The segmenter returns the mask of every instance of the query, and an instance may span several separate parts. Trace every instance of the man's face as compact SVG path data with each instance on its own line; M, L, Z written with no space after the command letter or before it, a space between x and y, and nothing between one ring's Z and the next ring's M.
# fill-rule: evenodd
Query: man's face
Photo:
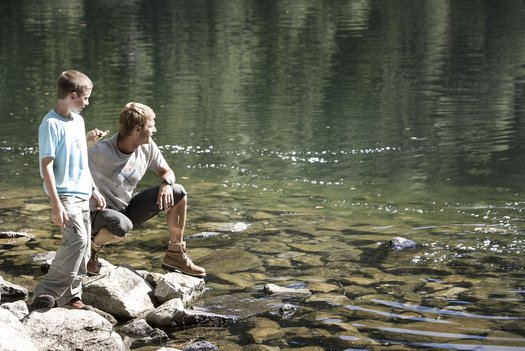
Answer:
M145 144L149 143L152 136L156 131L155 124L155 120L151 119L139 130L138 137L139 141L141 144Z
M81 113L81 112L85 107L89 105L89 99L91 95L92 89L90 89L84 93L80 95L76 93L72 93L70 96L72 101L72 110L77 113Z

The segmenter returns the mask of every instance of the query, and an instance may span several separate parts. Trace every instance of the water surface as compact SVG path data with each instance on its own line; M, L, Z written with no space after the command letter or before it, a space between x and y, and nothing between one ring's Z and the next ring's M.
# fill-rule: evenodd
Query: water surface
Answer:
M37 127L44 115L54 104L54 82L61 70L75 68L87 73L95 83L90 107L83 112L87 127L117 131L118 113L128 100L149 104L157 112L157 142L191 197L186 235L193 259L206 267L208 292L196 306L215 312L243 316L242 322L226 328L195 328L173 331L169 345L180 346L199 337L215 343L223 350L256 350L265 345L281 350L308 346L310 350L393 349L514 350L525 347L523 195L525 84L525 4L521 1L138 1L89 1L0 2L0 230L30 231L36 238L28 242L1 242L1 276L32 289L42 275L30 260L31 254L55 249L61 240L59 231L52 226L38 173ZM124 243L107 248L104 257L114 263L159 271L166 243L163 215L134 231ZM264 296L261 289L265 283L308 288L314 293L309 299L279 299ZM400 252L385 249L384 243L399 235L419 242L419 248ZM278 312L284 302L298 309L289 319ZM144 187L158 183L152 174L143 181Z

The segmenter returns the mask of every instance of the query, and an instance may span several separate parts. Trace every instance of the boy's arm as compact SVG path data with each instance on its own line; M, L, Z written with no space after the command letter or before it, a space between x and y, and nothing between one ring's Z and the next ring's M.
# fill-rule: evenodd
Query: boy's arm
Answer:
M55 224L61 227L65 227L65 223L69 220L67 213L59 198L56 188L56 183L54 174L53 167L54 158L50 157L46 157L41 160L43 178L47 188L49 195L51 203L52 209L52 219Z

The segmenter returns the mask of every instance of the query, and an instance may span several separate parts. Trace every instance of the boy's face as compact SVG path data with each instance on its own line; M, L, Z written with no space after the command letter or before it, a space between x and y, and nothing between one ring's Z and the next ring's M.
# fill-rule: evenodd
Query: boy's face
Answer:
M89 99L91 95L92 89L90 89L84 93L80 95L79 95L75 92L71 93L70 96L72 102L72 106L71 109L75 112L80 114L83 109L87 106L89 105Z

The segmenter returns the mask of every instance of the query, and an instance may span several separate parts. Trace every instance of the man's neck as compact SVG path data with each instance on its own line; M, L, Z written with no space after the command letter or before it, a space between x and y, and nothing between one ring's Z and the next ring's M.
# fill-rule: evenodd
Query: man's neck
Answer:
M117 138L117 146L120 152L121 152L125 154L130 154L134 152L138 147L139 145L134 142L131 137L124 137L119 134Z

